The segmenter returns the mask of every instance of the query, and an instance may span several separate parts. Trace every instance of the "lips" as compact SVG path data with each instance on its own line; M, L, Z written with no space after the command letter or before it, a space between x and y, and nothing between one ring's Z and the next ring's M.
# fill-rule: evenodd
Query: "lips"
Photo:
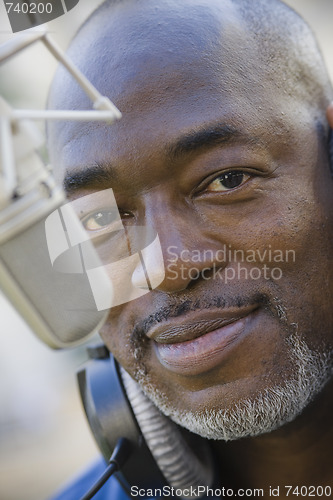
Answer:
M187 316L181 320L175 318L172 322L152 328L147 334L149 338L153 340L158 359L163 366L169 370L182 375L196 375L212 369L220 364L230 350L251 327L255 317L258 306L253 305L248 307L224 310L202 311Z

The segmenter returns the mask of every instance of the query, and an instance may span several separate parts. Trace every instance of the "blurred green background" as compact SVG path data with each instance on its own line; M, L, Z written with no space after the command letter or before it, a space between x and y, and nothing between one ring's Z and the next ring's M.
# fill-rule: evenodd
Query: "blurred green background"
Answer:
M0 293L1 334L0 343L0 500L46 500L49 495L97 456L98 452L84 417L76 386L75 373L86 359L84 348L68 351L52 351L38 341ZM42 46L37 46L24 52L12 61L0 66L0 93L16 107L29 108L44 108L48 88L57 64ZM305 17L316 33L332 78L333 74L333 0L288 0L287 2ZM76 29L90 12L99 4L102 0L80 0L78 6L64 16L48 24L48 29L60 45L65 48ZM13 37L2 1L0 7L0 44Z

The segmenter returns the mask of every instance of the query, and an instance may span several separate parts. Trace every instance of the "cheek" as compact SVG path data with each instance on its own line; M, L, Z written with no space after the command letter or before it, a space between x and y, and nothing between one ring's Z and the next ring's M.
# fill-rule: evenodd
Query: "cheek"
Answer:
M201 216L203 235L226 245L228 249L241 251L230 253L231 259L243 260L250 265L263 264L280 267L289 273L297 275L300 271L311 274L312 269L318 271L323 261L327 273L328 256L332 255L333 249L333 205L331 210L332 216L328 219L329 208L328 197L322 193L318 193L314 185L299 182L296 192L291 174L277 179L268 180L261 188L256 190L252 200L237 204L208 206L210 204L203 204L197 209ZM298 277L296 283L302 279Z
M112 308L107 321L100 330L100 334L105 344L109 350L123 367L133 376L137 369L143 369L143 359L146 359L149 340L145 337L133 335L133 323L142 316L142 310L144 310L145 305L140 306L142 300L138 299L126 303L126 304ZM146 301L149 294L143 297Z
M100 334L105 344L109 350L112 353L119 363L123 365L125 369L129 370L134 363L135 358L134 355L134 350L131 345L130 339L130 335L125 333L123 321L121 320L122 316L121 312L119 310L123 308L120 306L116 308L117 312L111 310L108 320L102 327L100 331Z
M333 301L333 206L330 213L332 181L328 179L328 187L323 185L320 193L315 184L301 185L296 193L292 188L292 178L287 183L284 178L285 190L281 189L281 182L276 180L267 194L261 193L256 200L243 204L241 208L221 206L210 207L205 206L202 212L211 237L231 249L228 266L236 268L239 263L246 269L250 283L239 283L239 286L269 286L278 292L279 298L288 312L288 321L302 324L304 329L308 330L310 324L316 331L321 324L327 339L328 331L333 331L333 314L331 305ZM331 192L329 197L325 190ZM266 276L263 271L266 265ZM240 276L244 279L245 272Z

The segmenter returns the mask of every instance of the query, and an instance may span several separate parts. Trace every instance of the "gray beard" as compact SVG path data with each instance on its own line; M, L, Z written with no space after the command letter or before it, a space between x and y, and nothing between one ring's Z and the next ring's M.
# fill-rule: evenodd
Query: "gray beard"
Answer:
M229 441L252 436L256 436L273 431L296 418L323 388L333 374L333 370L330 355L311 351L305 342L299 340L297 336L293 335L287 340L291 357L295 367L295 375L282 385L268 388L253 398L247 398L243 399L230 409L215 409L196 412L180 410L173 406L161 392L152 387L147 376L139 370L136 375L136 379L146 394L160 410L164 414L181 426L196 434L209 439Z

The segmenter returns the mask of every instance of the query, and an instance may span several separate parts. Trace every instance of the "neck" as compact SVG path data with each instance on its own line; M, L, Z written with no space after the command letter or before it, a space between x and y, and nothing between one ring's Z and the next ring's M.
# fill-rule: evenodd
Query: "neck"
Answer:
M265 496L269 497L269 487L280 487L279 498L287 498L285 486L324 486L329 485L333 488L333 461L332 457L333 441L333 381L326 386L324 390L295 421L271 433L253 438L247 438L226 443L218 441L213 444L222 465L221 472L221 481L228 474L228 484L232 483L233 488L264 488Z

